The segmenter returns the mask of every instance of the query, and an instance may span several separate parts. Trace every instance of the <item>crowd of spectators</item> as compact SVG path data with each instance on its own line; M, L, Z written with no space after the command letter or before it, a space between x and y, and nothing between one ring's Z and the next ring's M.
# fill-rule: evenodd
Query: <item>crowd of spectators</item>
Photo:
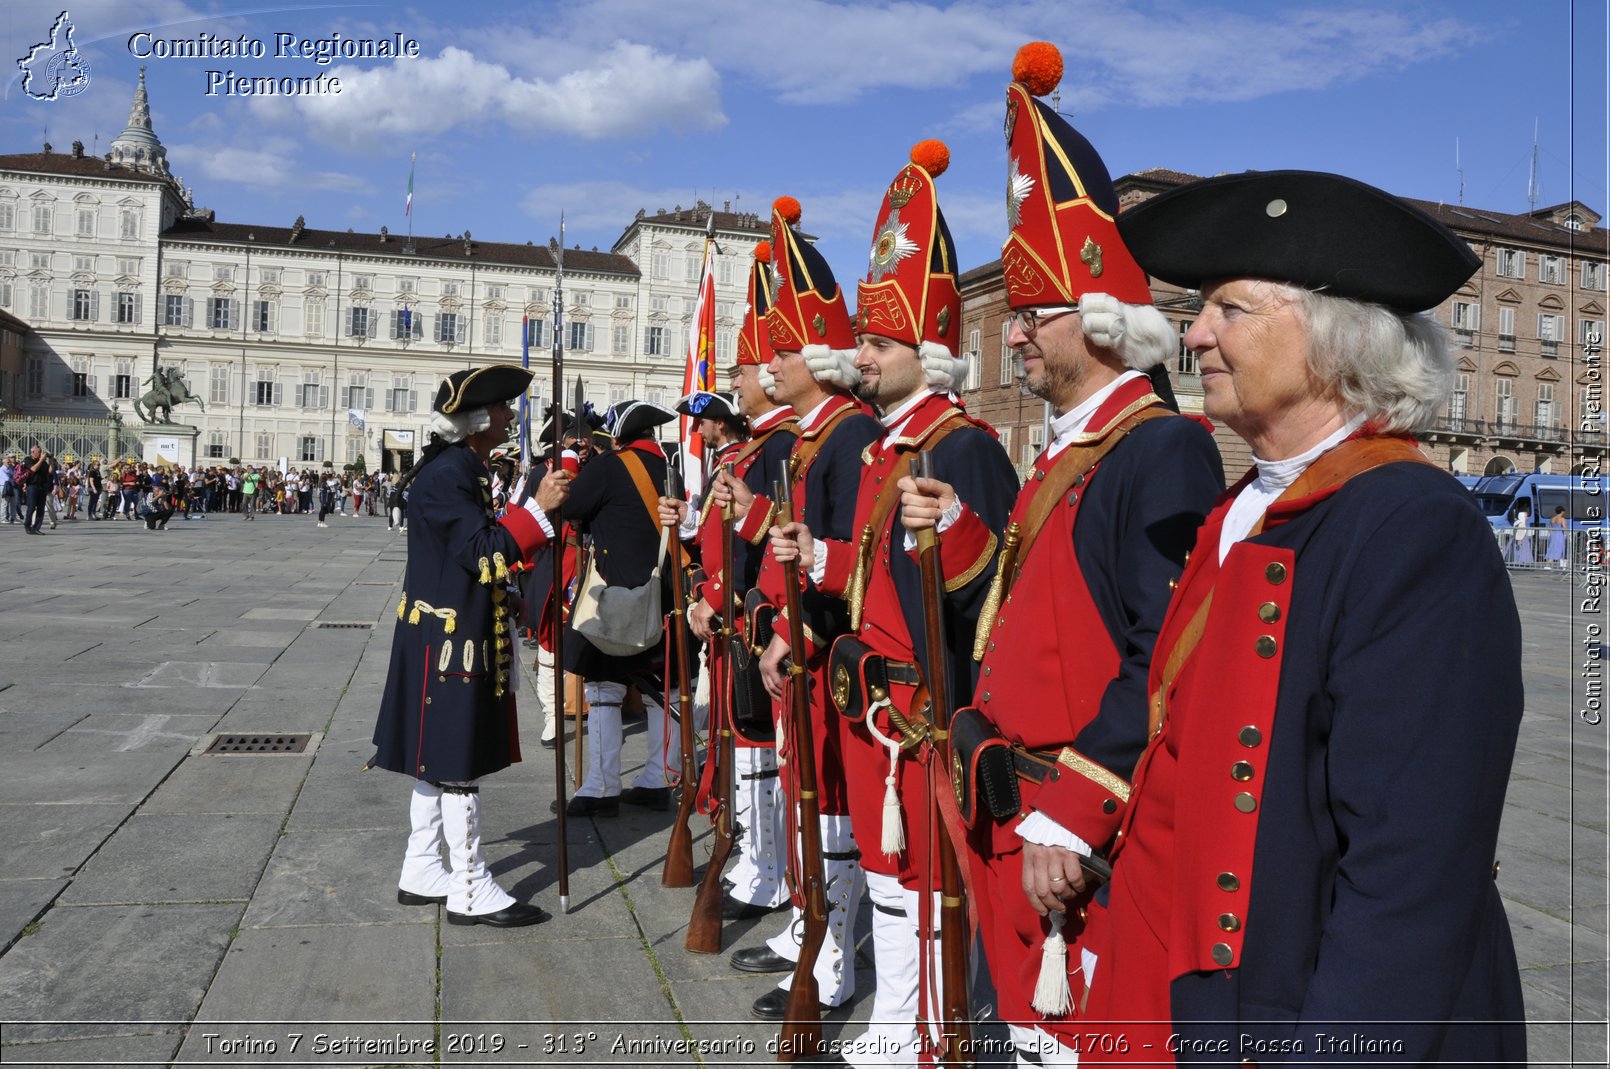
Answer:
M317 516L318 526L325 527L332 516L380 516L395 528L402 523L402 498L395 475L343 472L327 469L232 466L187 467L125 460L104 466L99 461L54 456L36 445L26 457L8 454L0 465L0 523L21 523L33 534L47 521L53 530L63 521L144 521L150 530L163 530L175 514L186 520L233 514L250 521L262 514Z

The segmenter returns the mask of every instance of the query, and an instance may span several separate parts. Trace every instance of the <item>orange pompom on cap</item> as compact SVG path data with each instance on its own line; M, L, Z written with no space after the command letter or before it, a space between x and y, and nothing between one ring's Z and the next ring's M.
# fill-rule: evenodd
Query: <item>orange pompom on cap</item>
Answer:
M795 225L801 220L802 210L800 203L794 198L786 195L776 199L773 204L773 212L782 218L784 222L790 225Z
M950 163L950 151L945 143L936 139L926 139L916 144L911 150L910 159L912 163L923 168L931 177L936 178L946 171Z
M1064 70L1063 57L1058 48L1049 42L1037 41L1026 44L1019 49L1013 62L1013 78L1035 96L1043 96L1053 91L1060 82Z
M754 247L753 254L755 260L762 262L769 262L771 258L771 246L769 241L761 241Z

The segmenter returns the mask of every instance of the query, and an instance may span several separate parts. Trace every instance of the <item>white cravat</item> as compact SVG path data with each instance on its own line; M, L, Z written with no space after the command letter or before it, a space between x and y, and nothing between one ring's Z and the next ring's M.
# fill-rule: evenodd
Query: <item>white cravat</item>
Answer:
M1052 459L1070 444L1073 439L1084 432L1096 411L1125 383L1145 377L1141 372L1130 370L1125 372L1074 408L1054 419L1051 423L1052 440L1045 452L1046 460Z
M1244 539L1270 506L1314 461L1354 433L1363 422L1363 416L1357 416L1313 447L1297 456L1277 461L1267 461L1253 455L1258 475L1239 494L1228 510L1221 531L1218 553L1221 564L1235 543Z

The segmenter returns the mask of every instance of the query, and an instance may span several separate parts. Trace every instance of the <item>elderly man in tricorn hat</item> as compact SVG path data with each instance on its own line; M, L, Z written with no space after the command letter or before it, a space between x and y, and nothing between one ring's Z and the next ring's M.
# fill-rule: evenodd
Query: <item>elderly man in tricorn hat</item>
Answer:
M1184 339L1200 358L1206 412L1248 441L1256 464L1205 521L1159 636L1148 689L1151 743L1139 763L1113 863L1109 905L1091 923L1085 1014L1128 1037L1129 1059L1154 1060L1167 1042L1183 1061L1226 1060L1274 1050L1298 1061L1525 1064L1524 1005L1493 858L1523 704L1518 614L1488 522L1456 481L1432 465L1413 443L1447 401L1456 368L1441 327L1428 316L1480 267L1469 245L1421 211L1367 185L1331 174L1280 171L1229 175L1175 189L1124 214L1119 229L1144 268L1165 281L1201 290L1203 309Z
M386 685L374 737L378 752L370 764L414 777L409 838L396 897L404 905L445 904L449 924L519 927L544 921L549 915L535 905L516 901L493 880L482 855L479 780L520 759L514 697L514 605L511 595L511 567L526 561L555 534L547 513L560 507L568 492L569 473L550 472L528 503L494 518L487 457L506 440L514 415L508 403L525 392L532 373L513 365L492 365L454 373L442 383L433 404L431 440L416 468L412 484L407 568ZM445 838L451 868L443 865L440 846Z

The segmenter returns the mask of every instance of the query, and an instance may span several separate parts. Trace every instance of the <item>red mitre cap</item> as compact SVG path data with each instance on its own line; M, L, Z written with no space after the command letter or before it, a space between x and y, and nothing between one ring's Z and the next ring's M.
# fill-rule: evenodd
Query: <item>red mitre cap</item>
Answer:
M798 352L809 346L822 346L836 350L854 349L854 333L840 288L827 262L813 246L802 239L794 228L801 216L801 207L795 198L784 196L773 204L771 245L775 284L766 323L772 349Z
M956 278L955 247L939 206L933 180L948 168L951 153L941 141L926 140L912 148L911 162L897 174L886 192L875 228L867 278L858 285L857 330L882 335L916 347L926 341L943 347L954 357L957 347L952 341L960 332L961 300Z
M774 357L766 326L767 314L772 305L771 276L771 244L763 240L756 245L749 279L748 302L738 337L736 362L738 366L750 365L767 366Z
M1002 247L1002 268L1011 308L1075 304L1084 293L1101 292L1130 304L1151 304L1152 298L1146 277L1119 236L1115 221L1120 206L1106 166L1090 143L1053 110L1034 97L1051 92L1062 78L1062 56L1053 44L1034 41L1020 49L1013 65L1014 82L1007 87L1006 131L1009 148L1007 203L1010 235Z

